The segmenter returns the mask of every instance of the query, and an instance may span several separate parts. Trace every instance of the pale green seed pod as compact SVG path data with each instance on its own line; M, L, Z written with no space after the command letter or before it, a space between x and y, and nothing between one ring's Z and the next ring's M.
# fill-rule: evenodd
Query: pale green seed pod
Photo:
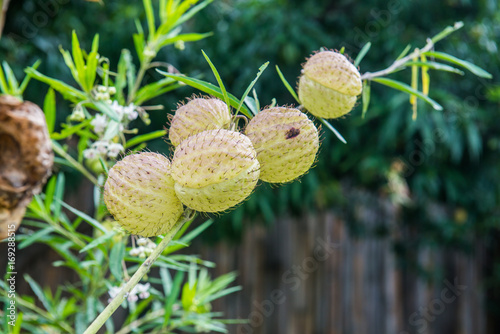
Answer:
M317 53L310 57L304 65L299 82L298 89L299 98L301 102L308 111L315 116L329 119L341 117L351 111L357 100L357 96L361 94L362 90L362 83L359 71L345 56L337 52L329 51L323 51Z
M257 153L257 158L261 166L260 171L260 179L270 183L282 183L291 181L307 172L311 167L315 160L317 152L319 148L319 138L318 131L313 122L303 113L299 110L294 108L278 107L261 110L249 123L245 130L245 134L250 138Z
M109 211L123 228L131 233L147 237L155 236L167 233L183 212L183 205L176 195L174 188L174 181L170 174L171 164L168 158L160 154L147 152L127 156L116 164L109 170L108 177L104 189L104 201Z
M176 111L169 128L169 139L174 146L178 146L181 142L189 137L206 130L214 130L227 128L231 121L231 117L227 104L217 98L194 98L186 104L179 107Z
M172 162L172 176L175 181L175 191L180 200L187 206L192 209L203 212L217 212L226 210L240 203L251 194L259 178L259 163L256 157L256 153L249 138L238 132L221 129L204 131L185 140L176 148Z

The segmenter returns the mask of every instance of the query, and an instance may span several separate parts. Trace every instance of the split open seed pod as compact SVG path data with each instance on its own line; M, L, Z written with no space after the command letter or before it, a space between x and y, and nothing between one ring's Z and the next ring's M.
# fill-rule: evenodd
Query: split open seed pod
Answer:
M359 71L345 56L337 52L331 51L322 51L311 56L303 66L302 74L299 81L298 90L299 99L306 109L315 116L329 119L341 117L351 111L357 100L357 96L361 94L362 90L362 83Z
M251 194L259 178L260 166L256 156L256 152L249 138L241 133L222 129L201 132L185 140L176 148L172 162L172 176L175 181L175 191L182 202L187 206L195 210L203 212L217 212L226 210L241 202Z
M131 233L147 237L160 235L168 232L183 212L183 205L177 197L174 188L174 182L170 174L171 164L168 158L160 154L148 152L144 152L127 156L116 164L109 170L108 177L104 189L104 201L109 211L123 228Z
M282 183L291 181L307 172L311 167L315 160L316 155L319 148L319 138L318 131L313 122L303 113L299 110L294 108L280 107L274 107L260 111L250 122L245 129L245 134L249 137L257 153L257 158L260 164L260 179L267 182L274 183Z
M1 94L0 99L0 240L8 237L8 232L17 229L23 217L25 209L34 194L38 194L50 174L53 163L53 154L49 135L43 111L36 105L28 101L24 102L12 96Z

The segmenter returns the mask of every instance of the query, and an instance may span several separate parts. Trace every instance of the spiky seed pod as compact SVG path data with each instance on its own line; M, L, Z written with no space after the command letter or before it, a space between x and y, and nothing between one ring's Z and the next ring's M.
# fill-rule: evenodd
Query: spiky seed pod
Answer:
M176 111L171 123L169 130L169 139L174 146L178 146L181 142L191 136L206 130L214 130L227 128L231 121L231 117L227 104L216 98L194 98L186 104L179 107Z
M38 194L51 172L54 157L43 111L36 105L28 101L23 102L13 96L3 95L0 98L0 239L7 237L8 225L13 225L17 228L24 214L26 206L34 194Z
M176 148L172 162L172 176L175 181L175 188L177 195L185 205L195 210L203 212L217 212L226 210L238 204L251 194L259 178L259 163L256 157L256 153L249 138L238 132L221 129L205 131L188 138Z
M168 232L172 226L180 217L183 211L183 205L177 197L174 188L174 182L170 174L171 166L169 159L160 154L148 152L144 152L127 156L116 164L109 170L108 177L104 189L104 201L109 211L123 228L132 233L147 237L160 235Z
M303 113L297 109L284 107L275 107L260 111L249 123L245 130L245 134L250 138L257 153L257 158L261 166L260 171L260 179L267 182L274 183L282 183L291 181L307 172L311 167L314 162L319 146L319 138L318 131L313 122Z
M356 67L343 55L337 52L331 51L322 51L311 56L303 66L302 74L299 81L298 90L299 98L301 102L310 113L318 117L329 118L337 118L346 114L351 111L355 104L358 96L362 91L362 84L360 74Z

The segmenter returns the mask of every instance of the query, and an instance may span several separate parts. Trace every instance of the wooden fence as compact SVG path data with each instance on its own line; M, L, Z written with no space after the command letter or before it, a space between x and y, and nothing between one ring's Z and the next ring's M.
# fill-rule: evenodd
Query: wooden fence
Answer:
M425 280L411 271L399 268L391 239L368 236L359 239L351 237L344 221L331 212L299 218L285 218L278 220L270 230L258 225L251 226L245 233L243 242L236 247L223 243L216 246L195 246L189 250L217 263L215 274L219 275L235 270L239 272L238 284L243 287L242 291L226 297L214 304L214 310L223 312L227 318L250 319L247 325L232 326L230 333L281 334L411 334L415 333L438 334L486 334L486 318L484 310L485 294L481 287L481 268L483 261L479 241L474 255L465 255L460 252L421 250L417 251L419 264L424 268L442 273L440 279ZM365 224L369 226L388 225L394 227L398 223L396 210L392 210L390 204L376 207L359 209Z
M415 250L416 260L423 268L440 273L440 277L428 281L399 265L393 247L393 239L411 240L411 233L401 229L399 211L387 200L381 199L375 194L358 193L353 195L361 204L350 203L352 213L330 211L301 217L282 217L269 228L253 223L246 228L242 242L236 246L223 242L213 246L196 243L185 251L217 263L213 276L235 271L239 273L237 284L242 286L242 290L214 302L213 311L222 311L226 318L250 319L247 325L230 325L230 333L245 334L440 334L488 334L484 308L486 295L482 287L482 275L485 258L480 240L473 255L466 255L459 251L422 249ZM41 285L57 285L72 280L71 272L51 267L51 263L57 259L57 255L45 248L30 247L20 256L18 265L36 277ZM367 233L360 237L351 236L346 222L350 219L358 221L370 232L381 228L391 231L390 236L376 237L377 233ZM19 293L30 293L28 286L19 282Z

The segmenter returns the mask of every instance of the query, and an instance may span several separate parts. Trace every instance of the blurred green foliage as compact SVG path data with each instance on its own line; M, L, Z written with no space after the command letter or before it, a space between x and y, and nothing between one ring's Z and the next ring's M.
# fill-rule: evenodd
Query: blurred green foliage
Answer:
M270 104L273 97L282 105L294 102L272 69L277 63L288 80L294 84L300 73L300 65L310 53L322 47L338 49L344 46L347 54L354 58L366 42L373 44L360 66L362 73L386 68L409 43L416 47L424 46L426 38L458 20L464 21L465 27L440 43L439 48L462 59L469 60L493 74L493 80L484 80L467 73L462 77L452 73L431 72L431 96L444 106L444 111L436 111L420 102L417 121L412 121L408 96L373 83L370 107L365 118L361 118L361 105L346 117L333 123L346 139L347 145L342 144L328 131L323 132L322 146L317 166L299 182L278 187L261 185L248 201L227 215L221 216L207 235L213 241L223 237L239 238L246 222L259 217L270 224L277 216L330 208L346 214L356 234L370 233L353 219L356 201L344 195L346 187L367 189L387 196L387 176L394 168L394 161L401 161L406 166L400 173L409 186L413 203L402 209L404 226L397 227L411 232L411 242L396 244L396 250L404 255L422 245L470 250L477 236L494 252L499 235L500 197L500 136L498 78L500 74L500 61L497 42L500 38L500 10L496 0L403 1L399 0L384 1L218 0L185 26L187 31L214 32L213 37L186 45L182 51L169 46L158 57L183 72L211 81L212 76L200 50L204 50L218 68L228 90L239 96L254 77L260 65L267 61L271 64L255 87L263 104ZM123 47L133 49L133 18L144 16L141 1L126 2L115 0L105 1L105 5L57 0L43 1L27 0L22 2L12 2L0 48L0 56L12 65L17 74L40 57L43 61L39 71L68 82L72 82L59 53L58 45L69 48L72 28L76 30L84 48L89 49L93 34L100 32L102 53L116 63ZM164 104L167 111L175 108L176 103L195 92L187 87L154 101ZM48 88L38 83L31 86L25 97L40 104ZM161 129L168 119L165 111L151 114L152 126ZM444 216L433 214L432 204L443 205L448 211ZM158 140L149 149L168 152L168 145ZM395 75L396 79L409 82L409 70ZM70 109L61 103L58 117L65 118ZM160 78L158 74L150 72L151 78Z

